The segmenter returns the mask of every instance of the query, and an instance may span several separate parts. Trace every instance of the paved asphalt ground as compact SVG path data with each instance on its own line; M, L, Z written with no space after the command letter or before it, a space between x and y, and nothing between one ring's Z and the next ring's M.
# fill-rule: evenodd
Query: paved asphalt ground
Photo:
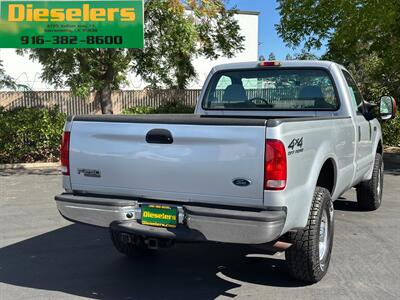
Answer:
M335 233L333 255L329 272L320 283L308 286L290 279L282 255L269 256L254 248L239 246L196 244L180 245L172 249L162 250L153 259L131 260L116 252L110 242L107 230L72 224L62 219L57 212L53 196L61 191L60 178L54 171L0 171L0 299L75 299L80 298L107 299L203 299L225 298L287 299L400 299L400 156L386 155L385 185L383 205L377 212L359 212L355 202L355 192L351 191L335 204Z

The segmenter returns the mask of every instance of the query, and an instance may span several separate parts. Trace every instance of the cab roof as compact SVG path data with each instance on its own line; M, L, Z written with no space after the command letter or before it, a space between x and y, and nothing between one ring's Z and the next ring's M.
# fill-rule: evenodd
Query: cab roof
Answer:
M280 67L317 67L324 68L328 69L334 65L338 65L335 63L330 61L316 60L290 60L286 61L285 60L281 61L277 61L280 63ZM213 71L234 70L259 68L260 61L254 61L252 62L232 63L219 65L214 67Z

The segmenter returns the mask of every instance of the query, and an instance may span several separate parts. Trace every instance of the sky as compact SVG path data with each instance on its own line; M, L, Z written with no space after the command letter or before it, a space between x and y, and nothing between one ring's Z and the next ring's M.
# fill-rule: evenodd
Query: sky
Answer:
M278 7L277 1L273 0L229 0L229 6L236 6L239 10L250 11L256 11L261 13L259 19L259 40L260 44L259 49L259 55L263 55L267 60L270 53L273 52L277 59L284 59L287 54L301 53L301 48L296 49L294 50L285 46L283 40L278 35L275 29L274 25L279 23L280 17L277 7ZM325 53L325 48L320 50L311 51L315 54L319 56Z

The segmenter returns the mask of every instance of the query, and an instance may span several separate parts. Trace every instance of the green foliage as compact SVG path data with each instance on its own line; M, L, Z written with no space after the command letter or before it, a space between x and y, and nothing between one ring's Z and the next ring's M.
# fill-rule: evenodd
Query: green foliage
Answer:
M294 57L295 60L318 60L319 58L318 56L304 49L299 53L296 53Z
M182 1L178 0L161 1L157 0L147 0L145 4L145 49L33 49L17 50L21 54L28 53L31 60L39 61L43 66L42 80L59 87L68 86L77 95L86 96L92 91L97 92L97 99L100 101L103 113L112 113L111 91L119 89L126 81L128 71L132 70L152 86L175 87L184 88L196 75L192 60L199 55L203 55L208 58L217 58L222 55L229 57L233 56L237 51L243 50L244 37L240 36L240 28L234 16L235 11L225 9L225 0ZM185 7L190 7L194 14L189 14L185 11Z
M17 52L21 54L28 53L31 60L39 61L43 66L43 70L41 77L43 80L58 87L62 87L66 86L70 87L73 93L79 96L88 96L91 91L97 91L96 97L100 101L103 113L112 113L111 92L118 89L120 85L126 82L126 76L129 69L129 65L131 58L127 49L21 49Z
M56 108L52 109L40 108L19 108L12 111L7 111L0 107L0 163L20 163L42 161L57 161L59 156L60 141L66 116L58 111Z
M363 0L330 1L308 0L279 0L279 8L281 16L281 21L277 28L279 34L289 46L295 47L304 45L307 50L321 47L323 43L327 43L328 53L323 58L334 60L346 66L353 64L358 68L363 64L363 60L376 59L379 63L379 67L369 73L371 80L378 81L381 86L385 86L392 95L400 97L400 65L397 60L400 55L400 32L399 27L400 1L394 0L369 1Z
M382 60L375 54L371 54L371 55L360 58L357 63L351 63L347 66L349 70L353 75L358 83L365 99L370 102L379 103L380 98L385 95L393 95L394 91L391 88L379 75L380 71L383 66ZM382 123L384 144L390 146L400 146L400 118L398 113L397 119Z
M268 60L271 61L275 61L276 59L276 57L274 53L272 51L269 55Z
M277 28L279 34L290 47L304 46L306 52L314 48L319 48L326 42L329 51L321 58L335 61L347 67L359 84L365 99L375 103L384 95L390 95L400 99L400 65L398 61L400 54L400 1L394 0L369 1L365 0L328 1L311 0L279 0L279 9L281 17L281 21ZM397 119L383 124L385 145L399 145L400 141L399 122L399 116Z
M285 60L293 60L294 59L292 55L291 54L287 54L285 58Z
M187 106L178 102L169 102L162 105L157 108L151 107L144 107L142 106L125 109L122 113L126 115L129 115L134 114L132 115L141 114L193 114L195 108Z
M125 83L127 73L129 69L130 58L127 49L25 49L18 50L19 54L28 53L31 60L40 62L43 66L43 71L40 77L45 81L60 87L68 86L77 95L82 96L86 96L92 91L100 91L106 82L111 84L112 89L118 89L121 84Z
M6 88L11 89L15 89L16 85L14 81L10 76L5 73L2 62L0 59L0 89Z
M146 41L144 50L132 50L133 58L133 70L154 88L161 87L185 89L190 80L197 75L192 62L195 57L201 55L214 60L222 55L231 57L238 51L242 51L244 38L239 34L240 28L234 16L235 10L226 10L223 0L183 1L173 0L169 1L149 0L145 6L145 37ZM190 7L194 14L189 14L185 11L185 7Z
M301 49L303 50L299 53L296 53L292 56L291 54L287 54L285 58L285 60L318 60L319 58L318 56L313 53L306 50L307 49Z
M393 120L386 122L382 125L383 132L383 136L384 144L388 146L393 146L400 147L400 112L397 112L397 117Z
M135 107L129 108L123 110L122 113L122 114L126 115L130 115L147 114L155 114L156 108L152 107L144 106L139 106Z

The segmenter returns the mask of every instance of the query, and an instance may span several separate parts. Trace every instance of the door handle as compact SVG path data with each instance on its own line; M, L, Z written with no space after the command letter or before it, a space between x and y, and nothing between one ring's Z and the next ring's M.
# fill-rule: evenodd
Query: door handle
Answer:
M361 128L362 127L358 126L358 137L359 143L361 140Z
M147 143L156 144L171 144L173 143L173 139L172 135L170 131L166 129L151 129L146 135L146 141Z

